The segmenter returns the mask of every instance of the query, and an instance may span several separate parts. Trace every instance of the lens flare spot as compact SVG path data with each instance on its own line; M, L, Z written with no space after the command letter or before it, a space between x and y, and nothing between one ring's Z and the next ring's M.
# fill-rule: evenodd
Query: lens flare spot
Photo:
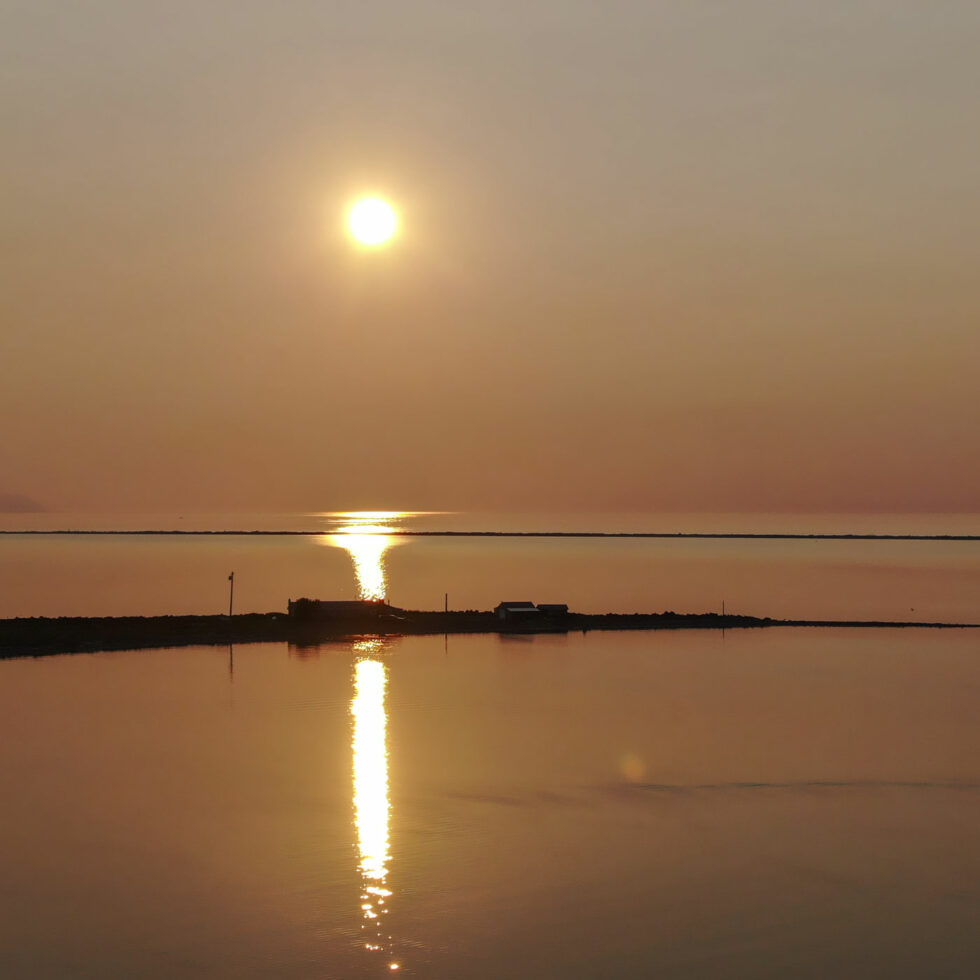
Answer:
M644 760L634 753L627 753L620 758L619 763L619 770L624 779L631 783L640 783L644 778L646 771Z

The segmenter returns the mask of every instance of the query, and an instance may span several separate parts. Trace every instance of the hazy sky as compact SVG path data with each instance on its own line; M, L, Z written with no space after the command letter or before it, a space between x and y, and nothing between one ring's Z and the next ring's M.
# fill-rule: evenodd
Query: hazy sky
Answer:
M0 115L3 133L0 292L0 495L66 510L457 508L688 510L980 510L980 126L980 6L973 0L713 0L622 2L389 2L0 0ZM385 252L357 252L342 233L343 206L362 190L387 194L401 210L403 235Z

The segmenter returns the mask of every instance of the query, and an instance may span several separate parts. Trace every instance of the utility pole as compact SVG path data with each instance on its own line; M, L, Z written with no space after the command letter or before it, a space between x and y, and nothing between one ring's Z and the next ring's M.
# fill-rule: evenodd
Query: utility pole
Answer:
M445 601L444 610L447 614L448 612L448 593L445 593Z
M230 585L229 608L229 618L231 618L233 614L233 604L234 582L234 572L231 572L228 578Z

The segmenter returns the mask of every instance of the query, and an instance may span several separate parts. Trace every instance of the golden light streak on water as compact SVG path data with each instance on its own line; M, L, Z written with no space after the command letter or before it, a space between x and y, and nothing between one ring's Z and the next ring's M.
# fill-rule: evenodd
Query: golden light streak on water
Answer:
M353 723L353 798L361 883L361 899L362 929L365 933L364 949L373 952L391 949L391 935L387 933L385 920L392 891L387 886L390 857L389 829L390 809L388 790L388 761L386 739L387 720L385 702L387 671L383 663L373 659L361 659L356 662L354 677L355 693L351 703ZM369 639L354 643L354 653L361 657L370 657L382 650L383 640ZM398 969L398 964L389 964L390 969Z
M379 522L397 521L403 518L429 512L399 511L352 511L350 512L329 512L326 516L338 519L348 526L354 527Z
M395 529L389 522L396 522L410 516L412 512L382 511L336 513L332 515L340 524L337 534L325 535L318 540L329 545L342 548L348 552L352 559L358 586L359 598L363 600L383 600L387 598L387 584L385 564L385 554L392 546L403 543L400 539L389 536Z
M395 542L392 538L382 533L385 529L380 527L370 533L347 533L330 536L330 543L348 551L353 563L358 586L359 598L366 600L384 600L387 595L387 586L384 555Z

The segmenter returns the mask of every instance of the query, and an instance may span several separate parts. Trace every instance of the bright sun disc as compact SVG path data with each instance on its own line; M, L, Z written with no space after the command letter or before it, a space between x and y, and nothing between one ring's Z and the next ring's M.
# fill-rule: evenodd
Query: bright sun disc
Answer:
M349 213L348 224L351 235L360 244L366 246L377 246L388 242L396 232L398 221L394 208L387 202L378 197L362 198L354 204Z

